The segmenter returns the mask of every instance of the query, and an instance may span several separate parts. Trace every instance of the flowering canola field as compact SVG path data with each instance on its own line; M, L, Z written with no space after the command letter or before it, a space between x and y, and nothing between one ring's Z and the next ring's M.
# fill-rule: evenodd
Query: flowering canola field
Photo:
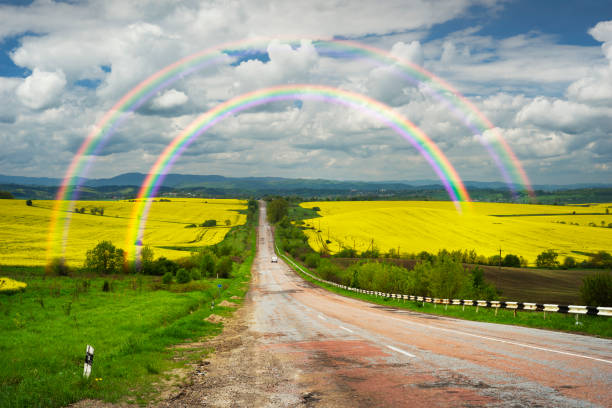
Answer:
M305 208L319 207L321 218L305 219L305 225L312 228L305 231L314 250L319 250L324 246L333 253L345 248L354 248L360 252L370 249L372 244L383 253L399 247L400 253L436 252L440 249L455 250L475 250L479 255L490 256L498 254L501 246L502 256L509 253L524 256L532 266L538 254L547 249L555 249L560 255L560 262L566 256L572 256L578 260L587 258L579 252L592 252L600 250L612 251L612 228L601 228L612 223L612 214L606 214L606 210L612 212L612 204L601 204L566 206L555 206L496 203L470 203L465 205L461 214L457 212L452 202L414 201L351 201L347 202L307 202L300 205Z
M188 255L185 251L162 247L197 247L219 243L231 227L245 223L247 215L237 212L246 209L246 202L242 200L227 199L173 198L168 202L157 201L152 204L143 238L143 244L152 246L156 257L163 256L174 259ZM32 206L26 206L25 200L0 200L0 265L46 265L47 237L54 201L49 200L35 200ZM123 247L134 202L124 201L80 201L75 203L75 208L85 208L85 214L76 213L72 214L66 249L66 260L70 266L81 266L85 259L85 253L100 241L109 239L116 247ZM191 224L201 225L207 219L215 219L218 226L207 228L185 228ZM91 215L90 209L104 207L104 215Z

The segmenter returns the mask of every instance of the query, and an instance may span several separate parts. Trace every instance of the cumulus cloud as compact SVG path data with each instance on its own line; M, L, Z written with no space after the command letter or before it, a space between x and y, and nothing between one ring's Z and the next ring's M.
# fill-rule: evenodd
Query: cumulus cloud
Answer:
M607 65L595 67L589 75L579 79L570 85L567 91L568 97L579 101L604 105L612 106L612 20L599 23L588 32L598 41L603 43L601 47L604 55L607 59Z
M62 91L66 85L66 79L64 73L61 71L50 72L42 71L37 68L35 68L30 76L29 76L16 88L16 93L21 102L26 106L33 109L38 109L47 108L59 103Z
M157 110L163 110L175 108L179 106L183 105L189 100L188 96L184 93L175 89L171 89L164 92L164 93L152 100L151 105L152 109Z
M120 0L71 2L37 1L23 7L0 5L0 38L13 37L17 45L7 53L16 65L32 72L27 78L0 78L0 96L5 103L0 115L0 142L4 148L0 172L62 175L68 163L90 130L123 95L154 72L188 55L219 44L262 36L270 39L253 56L218 53L195 73L178 77L122 121L99 155L98 175L110 176L123 171L146 171L166 145L198 115L237 95L264 87L293 83L321 84L358 92L390 105L426 132L444 151L464 177L499 179L499 175L466 122L478 125L474 114L467 113L451 99L445 103L424 90L402 75L398 67L356 55L331 55L319 51L316 40L289 44L282 39L351 38L376 46L396 57L425 67L463 92L497 126L529 170L546 179L554 169L572 169L570 159L591 163L592 174L602 180L612 175L604 164L612 162L609 121L612 93L611 22L600 22L589 31L602 47L560 44L555 37L535 32L500 39L482 35L478 26L432 38L431 27L464 15L475 3L491 11L502 7L489 0L346 2L342 6L322 0L310 2L257 1L217 2L145 0L135 3ZM427 178L432 172L411 145L364 111L310 100L269 104L224 119L189 148L176 170L241 175L255 172L259 175L274 175L376 179Z

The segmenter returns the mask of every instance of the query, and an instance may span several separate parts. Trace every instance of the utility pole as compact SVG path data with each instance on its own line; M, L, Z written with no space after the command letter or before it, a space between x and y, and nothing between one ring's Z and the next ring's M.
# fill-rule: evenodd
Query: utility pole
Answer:
M502 251L501 246L500 244L499 253L499 271L501 271L501 265L502 257L501 259Z

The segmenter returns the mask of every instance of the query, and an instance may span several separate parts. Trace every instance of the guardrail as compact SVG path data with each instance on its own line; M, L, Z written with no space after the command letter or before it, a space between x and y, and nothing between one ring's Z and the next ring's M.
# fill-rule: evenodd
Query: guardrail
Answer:
M315 280L324 283L353 292L381 297L401 300L405 301L408 300L426 303L449 305L469 306L495 308L497 314L497 309L508 309L516 311L522 310L542 312L571 314L579 315L604 316L612 317L612 307L600 307L573 305L543 304L523 302L499 301L478 300L446 299L434 298L411 295L387 293L357 288L350 287L325 280L305 270L298 264L281 252L275 242L275 249L278 255L306 275Z

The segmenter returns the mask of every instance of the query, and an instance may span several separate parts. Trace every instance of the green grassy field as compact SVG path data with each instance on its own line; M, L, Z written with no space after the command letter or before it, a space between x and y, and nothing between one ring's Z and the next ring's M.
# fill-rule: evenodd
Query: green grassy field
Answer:
M161 278L141 275L91 276L76 273L73 277L45 277L42 267L1 267L0 274L26 282L28 286L24 292L11 295L0 295L0 376L0 407L60 407L86 398L137 403L147 403L159 391L155 385L168 378L170 370L200 358L210 350L183 348L172 348L175 344L196 341L204 337L215 335L221 331L221 324L213 324L203 320L211 314L229 315L233 309L216 306L211 308L212 300L218 305L221 300L232 298L230 302L241 303L248 286L255 245L254 229L245 227L239 234L247 234L251 249L244 263L234 265L233 277L229 279L196 280L186 284L161 284ZM91 377L87 380L82 377L86 344L96 348ZM112 291L104 292L102 288L105 280L111 284Z

